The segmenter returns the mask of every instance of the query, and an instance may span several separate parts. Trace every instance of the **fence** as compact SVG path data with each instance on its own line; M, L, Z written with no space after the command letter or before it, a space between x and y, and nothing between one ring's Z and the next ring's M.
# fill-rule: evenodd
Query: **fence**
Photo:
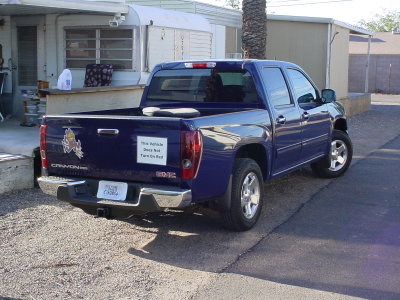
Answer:
M400 55L370 55L369 80L369 93L400 94ZM367 61L367 55L350 55L349 68L349 92L364 92L365 80L365 69Z

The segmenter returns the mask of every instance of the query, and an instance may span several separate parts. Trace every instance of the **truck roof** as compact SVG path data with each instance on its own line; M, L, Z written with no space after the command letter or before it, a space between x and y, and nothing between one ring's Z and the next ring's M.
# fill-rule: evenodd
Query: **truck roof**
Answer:
M262 64L263 66L267 65L274 66L288 67L290 66L300 68L297 65L289 62L274 60L268 60L246 59L206 59L204 60L191 60L168 62L162 63L158 65L160 69L183 69L188 68L186 64L193 64L216 63L212 67L208 66L205 68L215 68L238 69L243 69L245 65L251 64L255 64L257 65Z

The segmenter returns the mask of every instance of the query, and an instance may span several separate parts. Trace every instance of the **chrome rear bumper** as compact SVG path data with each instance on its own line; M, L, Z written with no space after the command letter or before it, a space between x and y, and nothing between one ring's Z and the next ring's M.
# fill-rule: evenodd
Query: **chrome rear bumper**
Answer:
M136 183L128 183L128 195L126 201L115 201L96 198L97 189L99 180L85 179L85 180L69 178L63 178L51 176L43 176L38 179L39 186L44 193L56 196L60 200L68 202L76 206L115 207L121 209L136 210L142 212L159 211L168 208L183 208L189 206L192 202L192 195L191 190L182 189L172 186L165 186L151 185Z

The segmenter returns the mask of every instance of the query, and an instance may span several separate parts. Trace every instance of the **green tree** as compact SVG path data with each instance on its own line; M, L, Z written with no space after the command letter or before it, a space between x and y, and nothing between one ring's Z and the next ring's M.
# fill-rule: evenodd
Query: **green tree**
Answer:
M266 4L266 0L243 0L242 3L243 18L242 33L242 49L244 58L265 59L266 57L266 47L267 27Z
M236 9L240 9L241 7L241 0L225 0L226 6Z
M379 13L375 14L373 18L368 20L364 19L361 20L357 23L361 26L370 29L371 31L378 32L389 32L393 30L394 29L400 30L400 11L390 11L386 9L383 9L381 13Z

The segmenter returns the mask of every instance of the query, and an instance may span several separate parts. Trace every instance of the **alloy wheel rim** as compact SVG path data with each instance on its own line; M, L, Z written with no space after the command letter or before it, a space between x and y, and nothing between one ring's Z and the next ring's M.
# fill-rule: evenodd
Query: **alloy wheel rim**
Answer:
M345 165L347 161L348 153L348 149L345 143L341 140L335 140L331 143L330 160L330 165L329 170L335 172L341 170Z
M243 214L246 219L250 219L254 217L257 212L259 206L260 194L260 183L257 175L253 172L248 173L243 181L241 191L241 206Z

